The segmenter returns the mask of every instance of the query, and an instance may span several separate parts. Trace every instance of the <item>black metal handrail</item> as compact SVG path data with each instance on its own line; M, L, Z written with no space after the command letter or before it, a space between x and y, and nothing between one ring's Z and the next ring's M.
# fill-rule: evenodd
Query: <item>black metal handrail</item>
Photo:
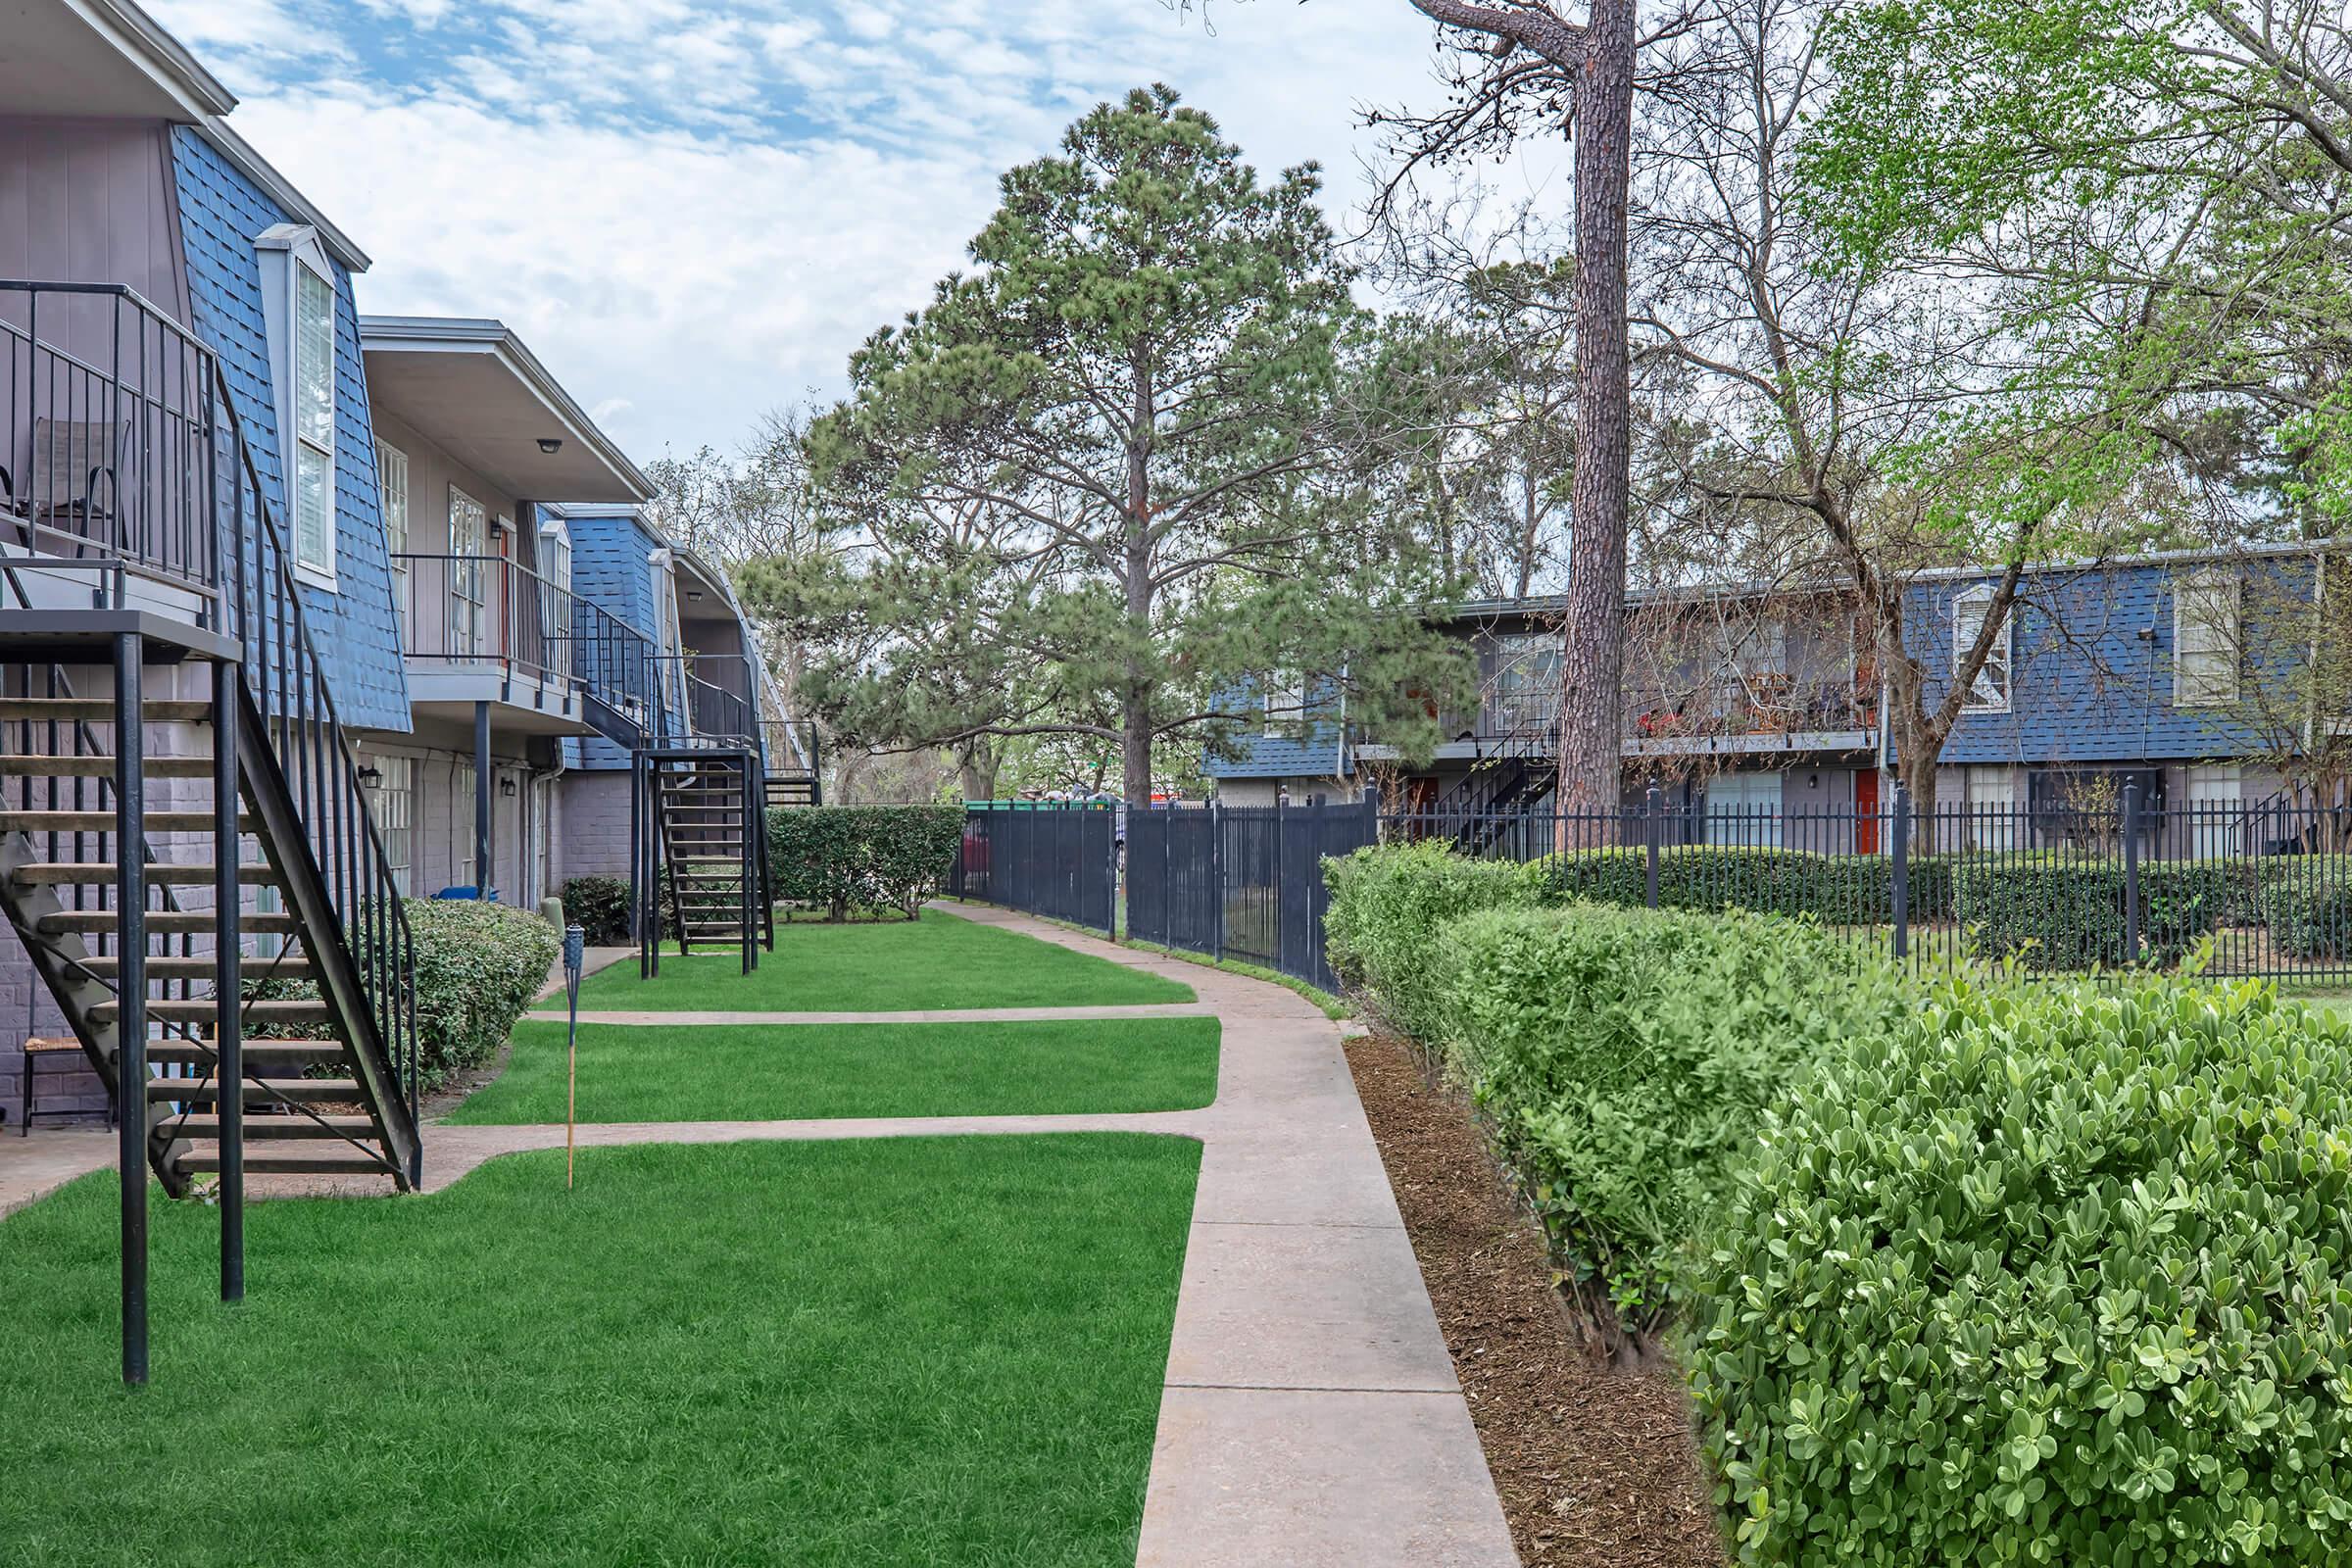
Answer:
M220 583L208 495L211 388L215 362L210 350L170 315L125 285L0 279L0 520L25 549L53 558L121 562L127 569L207 592Z
M413 987L416 946L397 880L368 804L358 761L310 629L292 553L240 429L232 392L216 360L212 366L217 409L212 446L227 475L215 483L215 497L230 525L216 530L228 634L238 645L248 723L257 729L287 792L311 865L280 863L280 872L325 902L366 1004L343 1021L365 1072L392 1090L406 1124L386 1128L411 1154L410 1182L419 1178L421 1152L416 1134L421 1063ZM331 954L311 943L322 995L331 996Z

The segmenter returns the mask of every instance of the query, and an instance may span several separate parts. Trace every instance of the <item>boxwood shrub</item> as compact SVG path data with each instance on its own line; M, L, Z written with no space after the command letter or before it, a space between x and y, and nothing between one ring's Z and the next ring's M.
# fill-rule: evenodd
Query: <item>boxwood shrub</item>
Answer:
M454 1072L483 1064L502 1046L542 986L561 954L562 934L535 913L500 905L466 901L409 900L406 908L416 945L415 983L422 1079L436 1085Z
M569 878L562 886L561 897L566 922L582 926L586 943L592 946L615 945L627 941L630 909L630 888L625 878L594 875Z
M2288 956L2305 959L2339 959L2352 955L2352 882L2347 882L2342 860L2307 861L2295 860L2278 861L2279 872L2270 881L2264 896L2267 921L2278 949Z
M2142 950L2134 955L2129 946L2127 874L2120 861L2077 859L2062 854L2035 853L1963 861L1954 875L1954 913L1972 932L1978 951L1989 957L2017 957L2030 968L2074 970L2178 960L2203 938L2226 925L2243 923L2257 901L2247 893L2254 863L2235 860L2143 861L2139 868L2139 916Z
M1659 907L1710 911L1734 906L1758 912L1816 917L1827 926L1886 924L1892 921L1891 861L1886 856L1830 854L1787 848L1684 845L1663 847L1659 853ZM1552 894L1634 907L1646 906L1647 850L1639 846L1575 852L1551 857L1541 862L1545 889ZM1914 855L1907 859L1908 918L1919 923L1951 918L1953 856Z
M1501 1159L1519 1178L1596 1322L1641 1336L1659 1328L1670 1308L1669 1286L1692 1238L1727 1195L1734 1157L1753 1144L1758 1117L1821 1053L1892 1030L1913 1004L1905 978L1873 951L1807 922L1737 912L1711 916L1581 906L1492 910L1451 921L1416 958L1444 988L1433 1028L1487 1117Z
M778 899L823 906L830 920L844 920L853 905L873 906L900 910L917 918L922 901L936 893L952 870L962 839L963 810L953 806L876 806L777 808L766 813L773 892Z
M1331 896L1325 921L1326 956L1337 977L1399 1032L1434 1048L1443 1039L1445 985L1434 963L1439 931L1449 919L1487 908L1532 906L1545 896L1542 867L1478 859L1454 854L1443 842L1425 841L1411 845L1364 849L1324 861L1324 874Z
M2121 994L2086 986L1942 991L1901 1031L1857 1035L1843 1055L1763 1121L1757 1156L1738 1177L1711 1249L1691 1279L1694 1318L1686 1359L1744 1562L2319 1565L2347 1561L2352 1543L2352 1032L2252 984L2220 990L2150 980Z

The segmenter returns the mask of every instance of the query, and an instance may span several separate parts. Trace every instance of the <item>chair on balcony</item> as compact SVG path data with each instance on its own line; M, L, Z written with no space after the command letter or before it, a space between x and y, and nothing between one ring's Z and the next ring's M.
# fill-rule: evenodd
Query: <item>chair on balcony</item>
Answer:
M119 478L132 428L129 421L57 419L44 416L34 420L29 481L20 493L13 473L0 466L0 511L16 520L21 543L29 550L39 550L42 535L69 537L84 545L114 545L113 526L122 514Z

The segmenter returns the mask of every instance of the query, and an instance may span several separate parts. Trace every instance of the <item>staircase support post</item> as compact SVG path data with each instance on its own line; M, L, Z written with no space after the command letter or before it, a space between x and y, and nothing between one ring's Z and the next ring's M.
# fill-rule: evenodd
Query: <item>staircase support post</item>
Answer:
M115 1071L120 1158L122 1370L125 1385L144 1386L149 1380L148 1289L148 1143L145 887L142 671L144 646L137 634L123 634L115 639L116 803L117 922L119 934L117 1042Z
M216 910L215 988L219 1004L216 1040L220 1128L220 1293L223 1302L240 1302L244 1297L244 1147L240 913L241 900L238 859L239 771L236 666L224 661L213 664Z

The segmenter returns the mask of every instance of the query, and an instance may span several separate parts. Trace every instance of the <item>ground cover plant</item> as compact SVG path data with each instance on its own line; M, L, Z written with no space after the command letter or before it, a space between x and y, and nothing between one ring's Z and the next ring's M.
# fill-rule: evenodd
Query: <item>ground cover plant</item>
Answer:
M622 962L584 980L582 1009L780 1011L895 1011L972 1007L1105 1005L1192 1002L1190 987L1015 932L937 912L918 922L866 925L778 924L776 946L752 976L742 976L737 955L663 956L659 977L641 981L634 962ZM541 1004L544 1009L563 1006L561 998Z
M1133 1561L1200 1151L1186 1140L1092 1135L637 1147L583 1151L578 1191L566 1195L560 1152L497 1159L442 1195L395 1201L278 1199L250 1210L251 1298L235 1309L215 1300L218 1210L159 1202L154 1231L155 1383L128 1395L116 1377L113 1187L96 1177L0 1223L0 1270L14 1301L39 1301L0 1344L0 1406L14 1413L8 1486L0 1491L0 1563L49 1568L281 1563L523 1564L1097 1565ZM134 1475L140 1502L125 1509L120 1485Z
M695 1027L583 1025L579 1041L579 1119L586 1122L1131 1112L1198 1108L1215 1099L1220 1024L1213 1017L909 1024L864 1023ZM460 1123L550 1123L565 1119L565 1028L555 1021L527 1021L516 1028L512 1061L500 1079L473 1096L449 1118Z
M1904 1030L1860 1038L1762 1124L1757 1161L1740 1177L1691 1288L1695 1321L1687 1360L1745 1562L2304 1564L2346 1562L2352 1543L2352 1026L2251 983L2220 990L2155 980L2119 993L2083 986L1941 991Z

